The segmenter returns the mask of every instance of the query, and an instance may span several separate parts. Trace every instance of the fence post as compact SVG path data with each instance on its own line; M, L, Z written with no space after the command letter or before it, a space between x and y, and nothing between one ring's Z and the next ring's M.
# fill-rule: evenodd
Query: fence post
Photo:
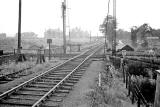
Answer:
M125 84L125 73L124 64L124 62L122 66L123 76L123 81Z
M138 93L138 98L137 107L140 107L140 95Z
M126 88L128 88L128 72L126 70Z
M124 61L121 57L121 66L123 77L123 83L125 83L125 78L124 65Z
M131 86L131 75L128 75L129 79L128 86L128 96L130 96Z
M155 98L154 103L154 107L160 107L160 70L155 70L157 71L157 75L156 86Z
M134 104L134 100L135 96L133 90L132 91L132 98L131 102L132 100L132 104Z

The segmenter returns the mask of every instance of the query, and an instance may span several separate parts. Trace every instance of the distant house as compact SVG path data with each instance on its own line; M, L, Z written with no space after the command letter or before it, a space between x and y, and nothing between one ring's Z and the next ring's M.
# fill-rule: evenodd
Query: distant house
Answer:
M36 45L32 45L30 46L29 46L27 50L23 50L24 53L30 53L37 54L37 51L42 47L40 46ZM44 48L42 48L42 49L43 49Z
M40 49L40 46L37 45L33 45L31 46L27 49L36 50Z
M132 51L134 51L134 48L128 45L124 46L121 50Z
M134 48L128 45L126 45L121 48L117 49L118 53L119 52L123 50L130 51L134 51Z

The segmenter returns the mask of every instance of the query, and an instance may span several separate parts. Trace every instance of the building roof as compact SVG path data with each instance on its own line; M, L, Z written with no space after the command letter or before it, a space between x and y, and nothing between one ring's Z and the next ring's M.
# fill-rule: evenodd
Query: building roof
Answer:
M122 48L121 49L121 50L132 51L134 51L134 48L128 45L126 45Z

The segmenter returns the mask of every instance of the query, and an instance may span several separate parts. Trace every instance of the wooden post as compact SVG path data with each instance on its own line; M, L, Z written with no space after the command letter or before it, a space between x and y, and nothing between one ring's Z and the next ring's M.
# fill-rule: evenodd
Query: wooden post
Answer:
M138 93L138 96L137 107L140 107L140 95Z
M126 70L126 88L128 88L128 74Z
M125 84L125 74L124 63L122 66L123 77L123 81Z
M154 107L160 107L160 70L155 70L157 71L157 75L156 86L155 99L154 103Z
M130 96L131 86L131 75L128 75L129 79L128 90L128 96Z
M51 52L50 45L51 43L49 41L49 60L51 60Z
M47 43L49 44L49 60L51 60L51 46L50 48L52 41L52 39L47 39Z
M132 104L134 104L135 95L134 94L133 89L132 91Z
M125 84L125 76L124 65L124 61L121 57L121 66L123 77L123 81Z

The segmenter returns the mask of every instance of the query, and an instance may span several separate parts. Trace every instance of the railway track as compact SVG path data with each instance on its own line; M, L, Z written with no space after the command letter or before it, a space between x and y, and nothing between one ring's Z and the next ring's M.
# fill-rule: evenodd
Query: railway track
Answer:
M36 107L40 106L45 107L56 107L60 105L60 103L67 94L71 90L74 85L81 77L90 63L90 57L94 55L97 51L101 49L103 47L95 47L90 50L85 52L66 61L62 64L55 67L31 79L7 91L0 95L0 107Z
M15 72L3 75L0 76L0 84L4 84L12 81L18 78L20 78L24 76L31 75L29 74L24 73L25 71L30 69L34 66L30 67L29 67Z
M29 67L18 71L6 74L2 75L0 75L0 84L5 84L14 80L22 77L25 76L32 74L33 73L28 73L30 74L24 72L30 69L35 66L31 66L33 67ZM83 49L83 50L87 50L89 48L96 46L95 43L93 46L89 46L89 47ZM62 57L63 54L59 54L56 56ZM71 56L69 55L65 55L70 57L71 57ZM73 58L73 56L74 56L76 55L72 55ZM11 53L12 57L14 54L12 55ZM7 56L9 56L8 54Z

